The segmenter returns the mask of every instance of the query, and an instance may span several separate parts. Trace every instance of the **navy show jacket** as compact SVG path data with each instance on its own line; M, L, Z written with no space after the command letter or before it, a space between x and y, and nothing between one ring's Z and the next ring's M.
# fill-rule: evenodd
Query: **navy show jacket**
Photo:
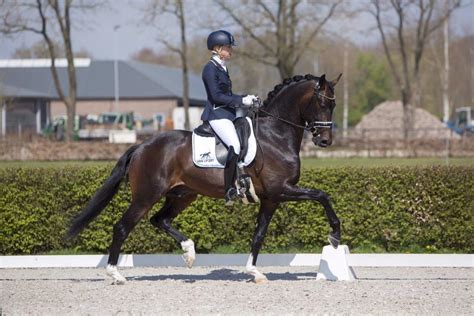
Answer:
M233 94L232 91L232 84L228 72L219 64L215 60L211 59L204 67L202 74L202 78L204 83L207 95L207 100L204 111L201 117L202 121L207 121L219 119L225 119L234 120L236 117L236 107L242 106L242 96Z

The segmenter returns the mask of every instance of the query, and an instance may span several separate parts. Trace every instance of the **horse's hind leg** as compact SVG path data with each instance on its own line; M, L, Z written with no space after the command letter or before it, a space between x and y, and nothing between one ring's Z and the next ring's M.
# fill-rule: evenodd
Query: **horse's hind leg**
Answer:
M183 258L188 268L191 268L195 259L195 255L194 242L172 226L171 223L174 218L197 198L197 194L184 187L177 187L169 192L166 196L166 200L164 205L157 214L152 217L149 221L156 227L162 229L179 243L184 251Z
M113 232L113 240L109 252L109 256L107 268L107 272L114 280L114 284L123 284L126 280L118 271L116 266L117 264L122 244L126 239L131 231L142 218L150 209L152 207L152 203L141 203L132 201L132 203L128 209L114 227Z

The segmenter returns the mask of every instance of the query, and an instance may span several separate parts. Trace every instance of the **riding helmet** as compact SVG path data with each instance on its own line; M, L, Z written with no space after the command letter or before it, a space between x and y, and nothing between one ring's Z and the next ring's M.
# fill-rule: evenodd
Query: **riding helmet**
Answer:
M226 31L222 30L218 30L213 32L209 34L207 41L207 47L210 51L211 50L216 46L223 46L227 45L236 46L234 38L232 34Z

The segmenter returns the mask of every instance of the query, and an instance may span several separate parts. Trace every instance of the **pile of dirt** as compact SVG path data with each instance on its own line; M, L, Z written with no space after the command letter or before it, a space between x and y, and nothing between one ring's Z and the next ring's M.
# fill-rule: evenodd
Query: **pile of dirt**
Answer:
M371 112L364 116L360 122L356 125L353 132L355 136L372 139L404 139L403 122L403 106L401 101L386 101L376 106ZM421 108L415 109L414 130L409 133L411 139L440 139L448 137L453 137L452 131L443 124L436 116Z

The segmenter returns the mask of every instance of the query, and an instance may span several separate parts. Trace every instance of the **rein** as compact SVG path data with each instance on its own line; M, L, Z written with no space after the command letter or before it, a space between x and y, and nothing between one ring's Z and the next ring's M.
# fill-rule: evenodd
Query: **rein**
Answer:
M306 124L305 126L294 123L290 121L284 119L266 111L258 107L258 111L262 112L280 121L284 122L288 124L305 130L305 131L309 131L314 134L314 129L319 128L332 128L333 122L331 121L314 121ZM335 100L335 97L329 97L325 95L318 92L317 95L321 97L323 97L329 100Z
M314 133L316 133L318 128L333 128L333 121L314 121L306 124L305 126L297 124L277 116L271 113L264 110L260 107L256 107L255 118L256 125L255 132L255 136L257 144L262 154L262 165L260 170L256 170L257 177L260 177L260 173L263 169L265 162L265 158L264 153L260 145L258 135L258 113L261 112L265 114L278 120L293 126L310 132L315 136ZM325 95L320 93L316 88L314 94L332 101L336 99L335 97L329 97ZM261 101L259 98L257 105L261 105Z

